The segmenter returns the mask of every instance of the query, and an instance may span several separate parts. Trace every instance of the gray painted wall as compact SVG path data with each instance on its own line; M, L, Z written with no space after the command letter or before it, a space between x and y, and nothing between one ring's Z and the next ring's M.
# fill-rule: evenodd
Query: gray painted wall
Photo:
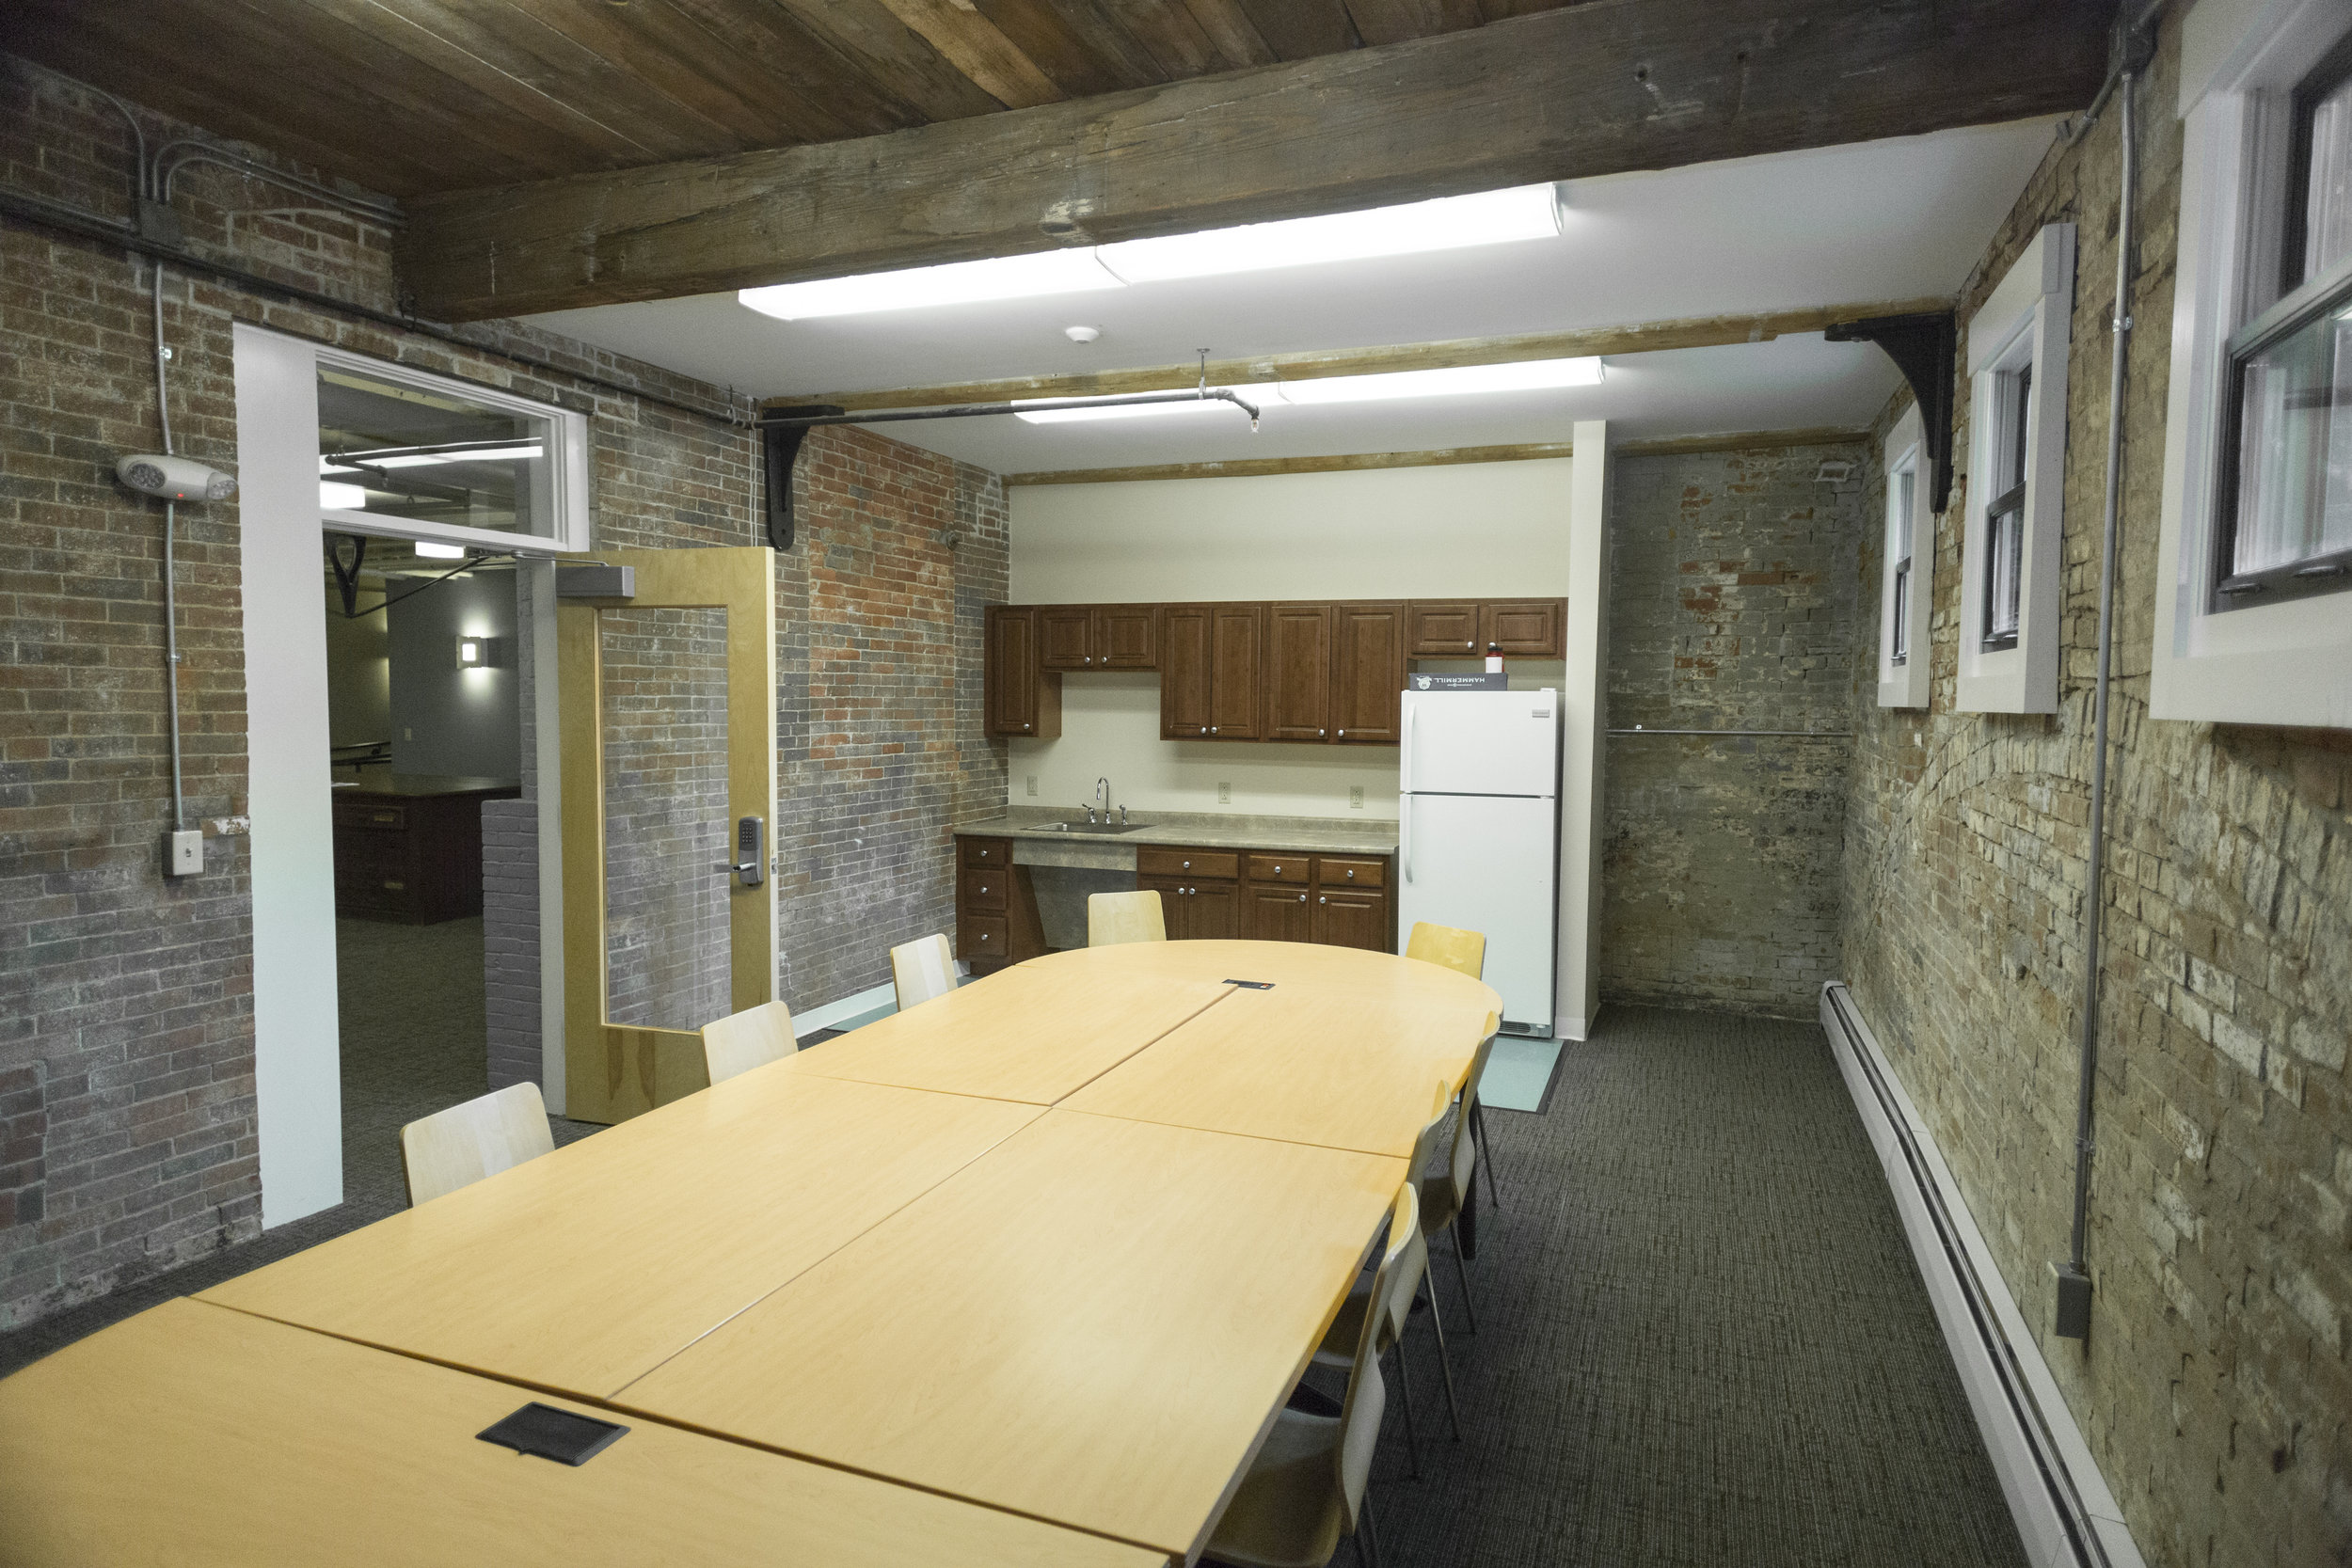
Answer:
M513 575L500 570L455 578L394 604L388 611L390 667L389 698L393 765L398 772L520 778L519 673L516 664L517 626ZM502 668L462 670L456 665L456 641L461 635L485 635L501 640L506 662Z

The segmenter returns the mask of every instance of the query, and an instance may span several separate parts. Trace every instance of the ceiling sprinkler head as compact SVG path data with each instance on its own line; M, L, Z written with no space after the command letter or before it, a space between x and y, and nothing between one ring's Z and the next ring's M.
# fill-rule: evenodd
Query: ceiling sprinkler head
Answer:
M1065 327L1065 336L1074 343L1083 344L1092 343L1101 337L1101 329L1095 326L1080 325Z

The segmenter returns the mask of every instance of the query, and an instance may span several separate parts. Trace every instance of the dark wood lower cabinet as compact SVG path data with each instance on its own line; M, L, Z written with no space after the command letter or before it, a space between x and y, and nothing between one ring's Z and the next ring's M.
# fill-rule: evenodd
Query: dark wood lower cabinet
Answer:
M1319 892L1313 905L1313 942L1330 945L1343 945L1381 952L1392 951L1391 927L1387 895L1379 891Z
M1253 940L1308 942L1312 941L1311 895L1302 887L1284 883L1270 885L1250 884L1245 901L1248 916L1247 935Z
M1138 887L1159 891L1161 895L1168 940L1230 940L1243 934L1238 923L1239 883L1227 880L1154 877L1138 879Z

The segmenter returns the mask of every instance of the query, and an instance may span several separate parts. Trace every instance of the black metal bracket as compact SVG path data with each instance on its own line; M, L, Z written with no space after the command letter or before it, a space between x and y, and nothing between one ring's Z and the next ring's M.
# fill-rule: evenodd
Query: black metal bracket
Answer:
M339 535L328 546L328 562L336 578L346 619L356 619L359 575L367 551L368 538L358 535ZM346 542L352 546L352 557L347 567L343 558L343 546Z
M1950 311L1891 315L1829 325L1823 334L1829 341L1874 341L1896 363L1910 386L1920 411L1924 440L1932 469L1932 511L1941 514L1947 507L1952 479L1952 410L1956 364L1956 316Z
M795 541L793 482L799 455L813 423L787 421L827 419L846 413L839 404L804 404L763 410L760 419L766 495L765 522L770 546L780 551L790 550Z

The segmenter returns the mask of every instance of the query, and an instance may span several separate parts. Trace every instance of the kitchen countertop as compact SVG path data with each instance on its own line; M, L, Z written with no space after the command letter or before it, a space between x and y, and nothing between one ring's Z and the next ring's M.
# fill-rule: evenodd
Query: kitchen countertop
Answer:
M1043 831L1045 823L1084 818L1084 814L1024 809L956 823L952 831L959 834L1000 837L1051 844L1116 847L1155 846L1392 856L1398 848L1398 823L1385 819L1361 820L1272 816L1154 814L1149 821L1138 821L1131 832L1115 834L1071 833Z

